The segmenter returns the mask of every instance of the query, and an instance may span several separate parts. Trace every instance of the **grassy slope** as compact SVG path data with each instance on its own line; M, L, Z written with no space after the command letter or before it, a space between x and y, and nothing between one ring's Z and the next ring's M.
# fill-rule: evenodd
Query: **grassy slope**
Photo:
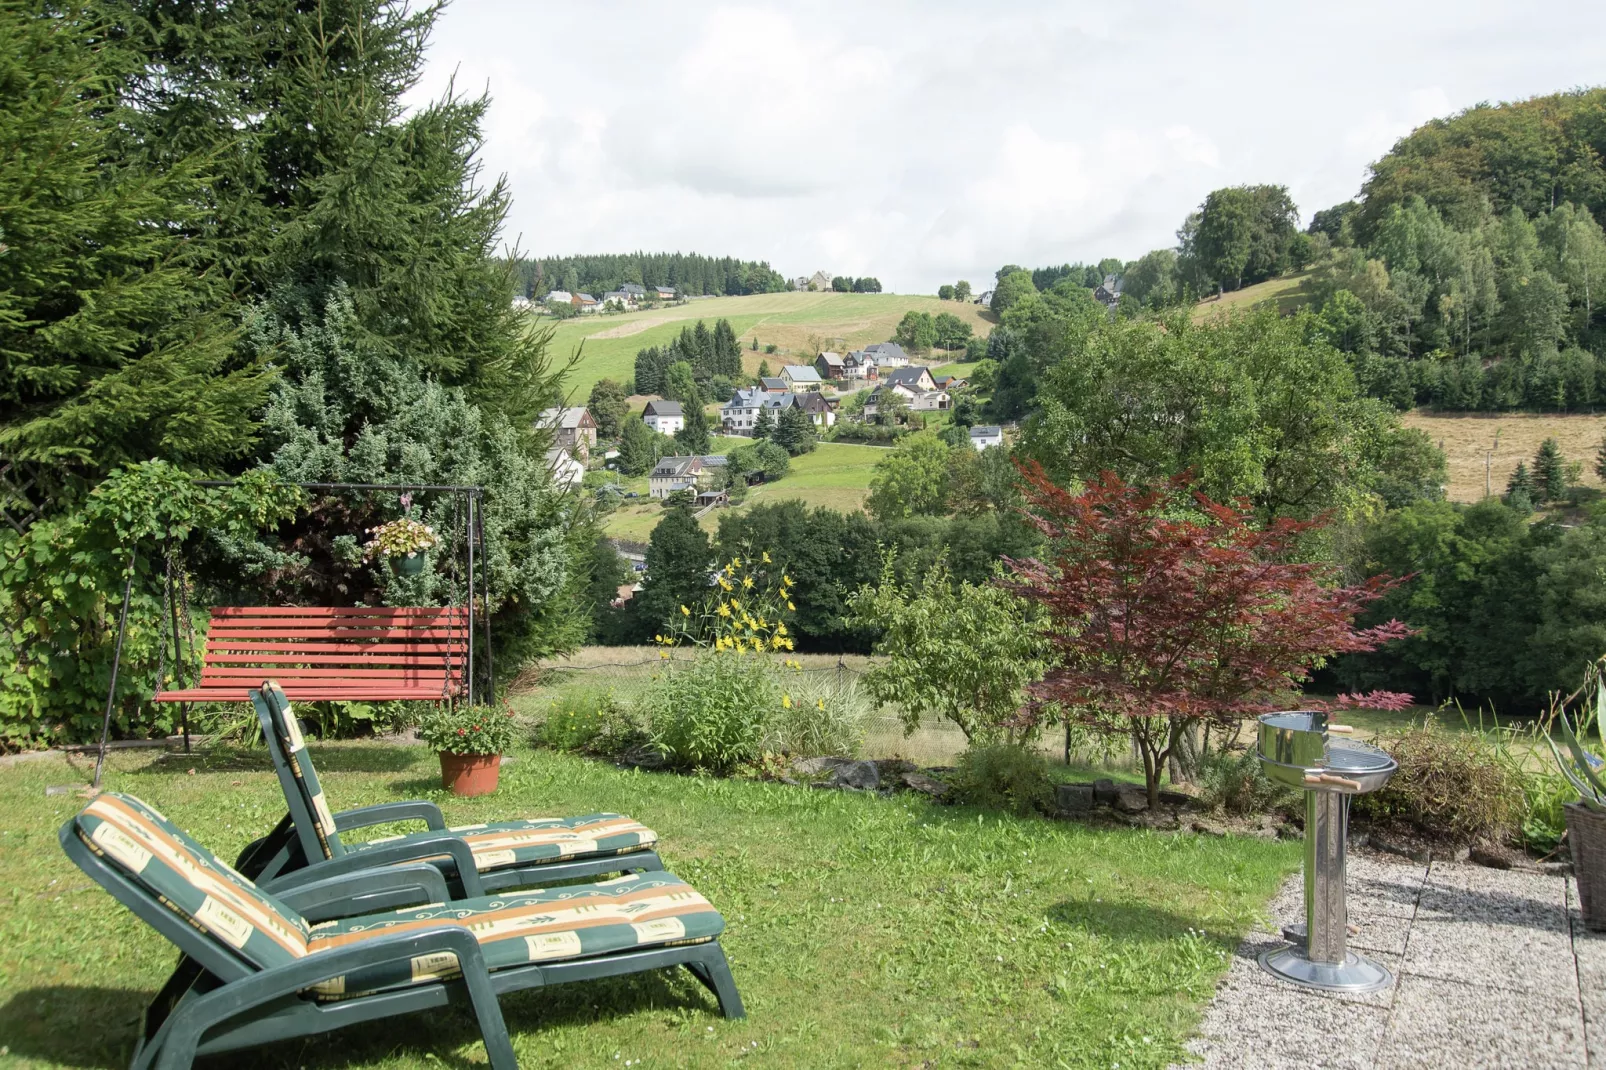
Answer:
M547 1067L725 1067L748 1056L756 1067L821 1068L899 1065L1159 1068L1182 1056L1181 1042L1239 938L1298 859L1297 844L1109 830L932 805L921 800L622 771L600 762L520 749L496 795L465 801L441 794L434 757L420 748L331 743L311 749L336 809L427 795L441 804L451 825L518 815L622 810L656 828L667 865L709 898L728 919L724 941L750 1017L733 1023L716 1017L712 999L683 970L508 995L501 1001L519 1060L526 1070ZM141 1009L173 968L173 949L70 865L56 843L56 828L83 804L73 795L45 796L46 785L87 781L88 771L53 758L16 765L0 778L0 885L12 889L0 921L0 1034L9 1068L126 1066ZM111 759L107 786L145 798L227 859L270 827L284 806L261 751L187 755L122 752ZM243 1068L423 1068L483 1064L484 1051L464 1010L451 1007L231 1056L215 1064Z
M581 360L565 383L572 398L585 399L595 381L607 377L622 381L633 376L635 355L641 348L668 343L686 326L701 318L711 326L720 318L729 319L743 346L744 370L753 374L763 360L774 370L789 362L788 352L806 352L811 361L816 347L843 351L890 339L897 323L907 311L950 312L971 323L976 333L985 335L991 330L991 314L981 306L916 295L811 293L786 293L694 300L682 305L619 315L578 317L557 324L552 351L556 359L564 359L584 342ZM776 355L763 353L763 346L774 343L779 347ZM756 335L761 350L751 350L751 341Z
M1594 471L1595 456L1606 436L1606 416L1576 415L1552 415L1525 413L1438 415L1417 411L1405 414L1403 423L1424 430L1445 452L1450 472L1449 497L1457 501L1477 501L1485 495L1485 453L1493 447L1497 431L1500 439L1489 469L1493 493L1500 494L1518 463L1526 461L1530 466L1542 440L1554 436L1567 460L1583 462L1582 485L1597 487L1602 484Z
M1286 314L1310 300L1304 286L1312 273L1308 271L1269 280L1225 294L1218 298L1212 297L1198 303L1193 310L1194 322L1202 322L1214 315L1242 310L1269 303L1275 303L1279 311Z
M875 463L886 455L886 448L846 443L822 443L811 453L793 458L788 475L778 482L752 488L738 510L757 504L793 499L800 500L811 506L823 505L842 511L858 510L868 497L870 476ZM606 527L608 535L646 540L661 514L663 508L656 502L644 501L640 504L623 506L610 515ZM737 438L717 438L713 440L714 452L722 453L748 440ZM704 525L712 531L725 510L716 510L704 518ZM628 487L645 494L645 483L629 482Z

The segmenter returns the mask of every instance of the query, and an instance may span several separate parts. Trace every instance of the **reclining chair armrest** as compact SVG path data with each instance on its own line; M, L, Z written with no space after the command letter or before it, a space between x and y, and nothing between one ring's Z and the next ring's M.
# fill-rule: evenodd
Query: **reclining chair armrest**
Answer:
M322 861L285 875L264 886L278 896L287 890L345 874L415 862L444 855L450 857L467 898L476 898L485 895L471 849L465 840L450 833L441 833L402 842L384 843L368 849L352 851L336 858Z
M157 1067L189 1067L206 1030L252 1009L367 966L446 951L455 953L492 1065L497 1070L517 1070L517 1064L478 941L468 928L458 925L445 925L419 932L377 937L343 948L310 954L291 963L222 985L178 1008L167 1024L168 1030Z
M325 878L282 891L274 889L274 893L281 902L299 913L310 924L377 911L373 905L356 902L360 898L415 890L416 896L406 900L395 900L387 895L385 910L400 909L405 906L449 901L445 878L437 868L424 863L371 869Z
M444 831L446 827L443 815L436 804L423 800L412 800L402 802L379 804L337 812L333 816L337 830L342 832L389 822L409 820L424 820L430 830Z

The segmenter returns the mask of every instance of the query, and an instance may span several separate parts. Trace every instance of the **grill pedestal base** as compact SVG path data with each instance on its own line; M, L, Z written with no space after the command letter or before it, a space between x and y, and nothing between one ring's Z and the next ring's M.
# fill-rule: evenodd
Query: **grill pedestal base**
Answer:
M1394 977L1386 967L1370 959L1346 951L1343 965L1311 961L1302 947L1290 947L1264 952L1258 958L1259 964L1271 974L1301 986L1329 991L1356 993L1368 993L1386 989L1394 983Z

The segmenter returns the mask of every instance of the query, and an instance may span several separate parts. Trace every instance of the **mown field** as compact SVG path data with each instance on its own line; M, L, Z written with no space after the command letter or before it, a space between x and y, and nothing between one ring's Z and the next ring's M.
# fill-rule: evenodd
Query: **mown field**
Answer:
M1244 310L1273 302L1280 313L1286 314L1305 304L1310 299L1305 287L1313 272L1306 271L1270 280L1227 293L1218 298L1213 296L1201 301L1195 306L1192 315L1195 322L1204 322L1213 316Z
M589 315L557 323L551 354L561 362L578 349L583 354L565 383L571 398L584 399L596 381L609 377L621 382L633 375L635 354L642 348L669 343L688 323L729 319L743 347L744 369L751 375L764 360L777 369L791 353L806 353L810 361L819 349L847 350L890 339L897 323L908 311L948 312L970 323L977 334L986 335L992 328L992 315L982 306L918 295L811 293L787 293L696 299L686 304L618 315ZM762 348L775 343L778 353L766 354ZM761 346L757 352L750 347L755 336Z
M1525 413L1441 415L1415 411L1404 415L1404 424L1424 430L1446 454L1449 471L1448 495L1451 500L1468 502L1480 500L1485 494L1485 454L1493 452L1489 462L1489 485L1495 495L1503 492L1508 479L1519 462L1531 463L1543 439L1554 436L1567 460L1582 462L1581 484L1595 488L1602 485L1594 470L1595 457L1606 435L1606 415L1552 415Z
M869 494L869 483L873 467L887 452L885 448L855 444L821 443L813 452L792 459L789 473L782 480L750 489L743 503L733 507L737 512L757 504L797 499L811 506L826 506L843 512L861 508ZM636 503L622 506L609 517L606 530L609 535L645 541L662 513L661 504L646 498L647 479L626 480L626 487L643 495ZM713 453L724 453L750 439L720 437L712 441ZM714 510L702 521L711 532L717 526L718 518L731 510Z

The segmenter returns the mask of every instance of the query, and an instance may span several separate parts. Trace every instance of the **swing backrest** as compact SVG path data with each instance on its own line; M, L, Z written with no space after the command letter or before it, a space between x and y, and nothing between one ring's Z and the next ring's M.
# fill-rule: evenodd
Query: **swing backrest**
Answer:
M292 700L307 701L441 700L462 695L468 675L469 625L467 607L347 607L343 608L219 607L212 609L201 678L195 688L158 693L157 701L249 701L249 691L267 677L277 680Z

